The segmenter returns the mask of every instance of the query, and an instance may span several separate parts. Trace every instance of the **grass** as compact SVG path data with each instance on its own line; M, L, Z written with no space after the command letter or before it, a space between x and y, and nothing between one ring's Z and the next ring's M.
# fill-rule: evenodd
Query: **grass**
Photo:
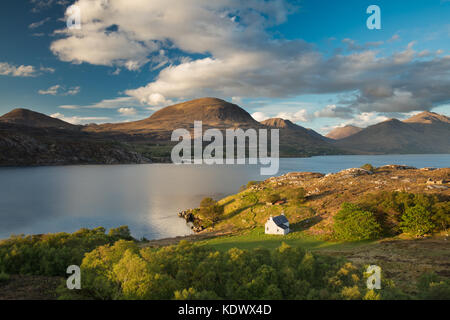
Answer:
M370 243L369 241L349 242L332 242L323 240L313 236L308 235L301 231L291 233L285 236L273 235L268 235L264 233L264 228L260 227L237 235L225 236L197 242L199 243L197 245L208 246L220 251L226 251L232 248L249 249L260 248L277 249L283 242L294 247L299 246L310 251L319 250L327 248L345 249Z

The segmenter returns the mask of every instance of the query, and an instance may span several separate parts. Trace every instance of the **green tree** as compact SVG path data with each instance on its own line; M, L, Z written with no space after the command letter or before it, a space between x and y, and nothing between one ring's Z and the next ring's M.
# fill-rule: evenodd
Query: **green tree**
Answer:
M403 232L416 236L416 237L421 236L432 231L435 226L432 220L431 212L420 205L417 205L413 207L407 208L402 216L402 222L400 223L400 227Z
M341 210L334 216L334 232L336 237L341 240L345 240L349 241L375 239L381 237L381 227L374 212L364 210L360 207L354 204L348 203L344 203Z
M221 207L216 201L209 197L207 197L202 200L200 204L200 209L199 211L201 216L206 219L211 223L214 224L219 221L224 209L222 205Z
M131 235L131 233L128 226L121 226L119 227L110 229L109 234L109 236L119 239L131 240L133 239Z

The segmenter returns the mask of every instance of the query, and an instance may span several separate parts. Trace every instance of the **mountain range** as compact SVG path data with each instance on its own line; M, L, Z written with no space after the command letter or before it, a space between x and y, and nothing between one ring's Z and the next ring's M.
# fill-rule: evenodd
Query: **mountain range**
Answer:
M298 157L318 155L341 154L429 153L450 153L450 118L431 112L423 112L403 121L392 119L364 128L349 126L335 129L326 136L293 123L287 119L273 118L258 123L250 114L237 105L215 98L202 98L162 108L146 119L132 122L82 125L75 125L26 109L16 109L0 117L0 165L29 165L91 163L143 163L153 161L169 161L170 151L174 143L169 140L173 129L186 128L192 132L194 121L202 120L204 129L213 128L224 130L230 128L254 129L275 128L280 129L280 156L285 157Z

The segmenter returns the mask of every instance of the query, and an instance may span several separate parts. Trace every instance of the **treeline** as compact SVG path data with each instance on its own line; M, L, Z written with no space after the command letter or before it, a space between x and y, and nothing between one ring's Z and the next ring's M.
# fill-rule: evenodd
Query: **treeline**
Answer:
M417 194L401 192L383 192L375 194L368 194L356 203L344 203L341 210L334 217L334 222L333 229L335 239L349 241L375 239L385 236L394 235L401 233L405 233L417 237L436 232L444 231L448 229L450 225L450 200L448 196L432 194Z
M111 229L107 235L105 228L101 227L93 229L81 229L73 233L61 233L38 235L22 236L24 235L13 236L8 239L0 241L0 273L7 274L43 275L52 276L65 276L67 267L71 265L80 265L85 254L100 246L107 244L111 244L121 239L132 240L129 228L125 226Z

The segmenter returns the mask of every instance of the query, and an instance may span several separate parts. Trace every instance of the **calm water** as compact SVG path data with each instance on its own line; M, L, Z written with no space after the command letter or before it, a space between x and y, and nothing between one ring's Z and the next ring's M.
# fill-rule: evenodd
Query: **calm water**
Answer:
M134 236L151 239L190 234L190 230L182 219L177 217L177 211L197 206L203 197L211 196L217 199L238 191L239 187L251 180L262 180L268 177L260 177L258 166L196 166L192 165L178 166L167 164L152 164L148 165L92 166L39 167L35 168L0 168L0 238L8 237L12 234L34 234L65 231L72 232L83 227L91 228L101 226L108 228L125 225L130 227ZM403 164L419 167L450 167L450 155L385 155L381 156L328 156L294 159L281 159L279 174L295 171L333 172L352 167L358 167L366 163L378 166L386 164Z

